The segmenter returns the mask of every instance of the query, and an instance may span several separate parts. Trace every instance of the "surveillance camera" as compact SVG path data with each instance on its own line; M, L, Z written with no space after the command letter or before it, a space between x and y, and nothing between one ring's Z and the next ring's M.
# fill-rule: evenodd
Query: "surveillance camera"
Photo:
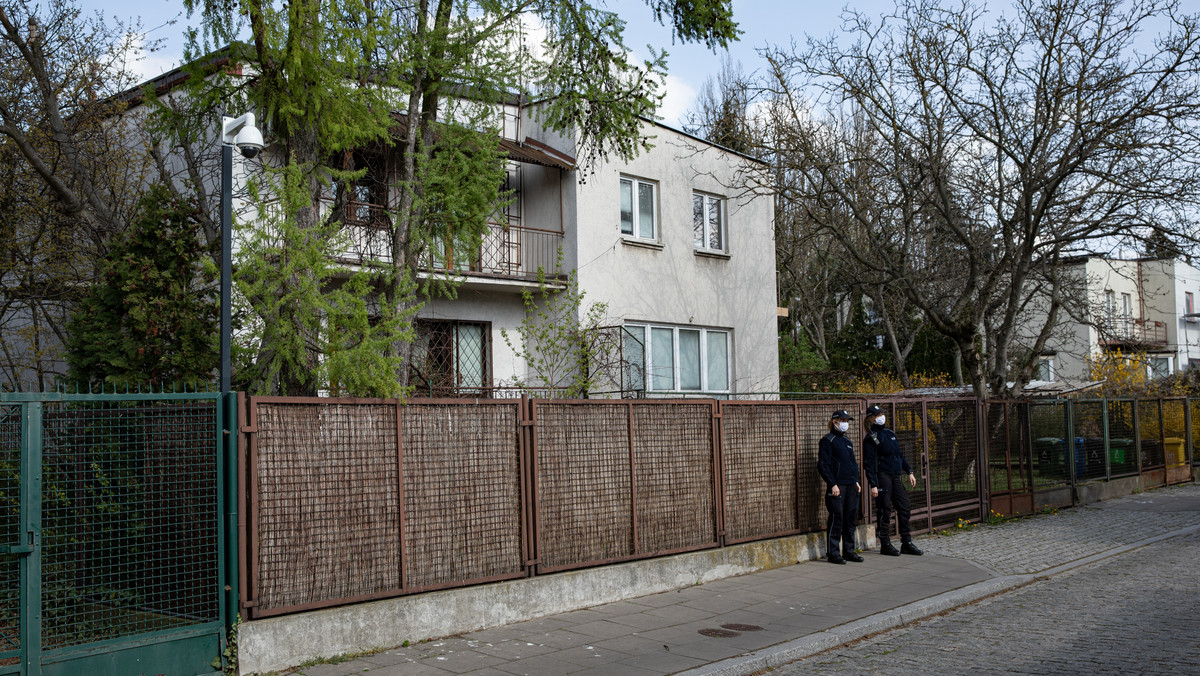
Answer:
M244 126L236 137L235 144L246 159L253 159L264 146L263 138L260 131L254 126Z

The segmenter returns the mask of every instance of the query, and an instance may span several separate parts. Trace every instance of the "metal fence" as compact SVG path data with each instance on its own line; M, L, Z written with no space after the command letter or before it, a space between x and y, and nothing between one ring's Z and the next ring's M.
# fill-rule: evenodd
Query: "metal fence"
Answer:
M1146 488L1192 480L1193 447L1200 441L1191 418L1200 402L1181 398L1146 399L988 401L986 435L991 509L1004 514L1027 513L1040 506L1066 506L1074 500L1071 488L1080 483L1139 477Z
M250 618L728 545L740 542L821 530L824 522L823 485L816 472L818 440L828 432L829 414L847 401L586 400L368 400L251 397L244 407L242 458L247 519L241 533L243 609ZM977 520L981 515L981 486L977 477L977 405L964 401L896 405L903 435L919 441L913 462L932 478L921 486L916 531L927 530L960 516Z
M226 582L223 442L221 438L222 411L219 394L90 395L0 393L0 673L131 673L143 670L199 673L222 654L226 624L222 591Z

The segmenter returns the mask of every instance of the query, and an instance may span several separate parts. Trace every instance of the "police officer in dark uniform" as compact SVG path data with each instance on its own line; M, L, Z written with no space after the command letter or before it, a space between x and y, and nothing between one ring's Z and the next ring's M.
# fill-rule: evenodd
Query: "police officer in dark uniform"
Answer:
M860 490L859 469L852 441L846 436L852 416L845 410L835 411L830 420L830 432L820 440L818 450L818 473L827 485L825 501L829 514L827 534L827 558L830 563L843 564L847 561L862 562L863 558L856 553L854 534Z
M896 434L885 426L886 416L880 406L871 406L866 413L865 421L870 425L863 443L865 467L871 494L877 508L877 522L876 531L882 555L897 556L901 554L920 555L924 554L912 541L910 522L910 502L901 478L905 474L911 486L915 488L916 478L902 452ZM898 550L890 543L890 519L893 509L896 513L902 548Z

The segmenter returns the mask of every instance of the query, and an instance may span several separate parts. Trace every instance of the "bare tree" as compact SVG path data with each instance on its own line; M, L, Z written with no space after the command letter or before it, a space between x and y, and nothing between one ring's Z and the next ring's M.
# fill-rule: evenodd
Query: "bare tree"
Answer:
M109 123L122 104L114 95L133 83L126 59L132 50L136 27L84 16L73 3L56 0L42 5L1 0L0 9L0 155L0 293L0 380L12 388L30 384L43 389L64 374L62 352L68 315L96 273L96 262L103 256L110 237L122 229L141 195L147 167L129 128Z
M845 17L852 44L834 38L765 52L771 65L771 93L777 99L788 170L800 177L781 192L781 199L820 205L809 211L825 236L840 244L840 254L879 273L879 284L900 293L919 308L932 328L956 342L974 392L980 397L1023 389L1063 309L1077 300L1060 263L1069 250L1153 237L1155 232L1195 241L1194 215L1200 193L1200 136L1200 27L1176 0L1016 0L1009 12L990 17L977 3L965 1L951 9L931 0L900 0L894 14L877 21L856 12ZM1042 322L1018 345L1019 329L1037 303ZM1142 35L1159 27L1161 31L1151 42ZM809 114L812 99L824 115Z

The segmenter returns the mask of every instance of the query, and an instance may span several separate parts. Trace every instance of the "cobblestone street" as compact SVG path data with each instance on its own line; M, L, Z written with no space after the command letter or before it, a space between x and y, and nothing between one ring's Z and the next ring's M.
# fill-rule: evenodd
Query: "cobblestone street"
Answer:
M885 672L891 674L1017 673L1034 674L1200 673L1200 624L1195 616L1200 603L1196 561L1200 560L1200 533L1165 540L1088 565L940 616L800 661L771 672L789 676L820 673L863 674ZM1127 536L1152 537L1151 529L1185 526L1200 519L1197 511L1153 514L1137 510L1140 496L1131 496L1119 502L1002 526L1007 529L1031 527L1025 551L994 552L976 534L986 529L928 541L929 549L946 555L997 556L992 565L1007 572L1045 569L1054 544L1035 533L1063 536L1094 532L1118 545ZM1054 520L1062 518L1061 523L1074 523L1075 530L1059 530ZM1200 495L1200 489L1192 485L1174 492ZM1112 527L1098 533L1094 519L1102 519ZM1076 558L1068 553L1074 543L1067 540L1062 558ZM1022 553L1030 555L1030 563L1021 560Z

